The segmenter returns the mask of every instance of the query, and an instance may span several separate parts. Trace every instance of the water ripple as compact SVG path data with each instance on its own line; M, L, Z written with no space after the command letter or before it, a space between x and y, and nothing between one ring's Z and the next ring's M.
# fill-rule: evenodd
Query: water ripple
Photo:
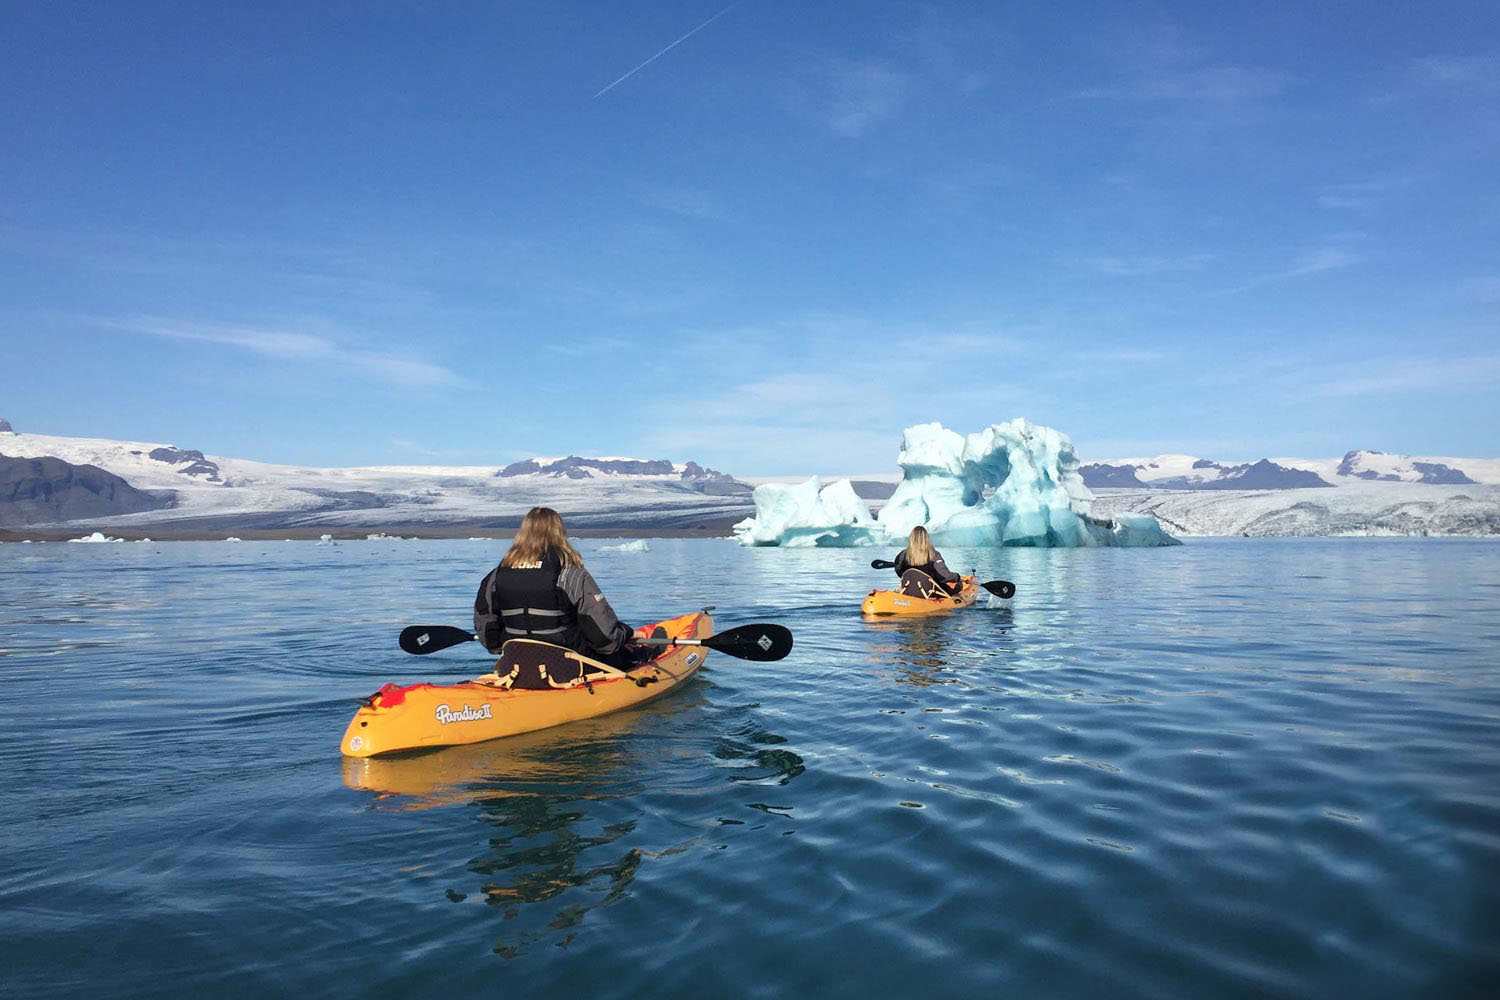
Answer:
M862 552L744 550L718 541L653 541L650 553L594 566L617 609L632 622L712 602L723 625L772 618L797 632L793 657L763 666L716 656L691 686L638 710L497 743L372 761L340 760L335 743L356 701L386 681L472 675L489 661L457 651L419 661L395 650L395 630L416 619L462 623L490 552L465 544L54 546L0 563L0 746L8 766L5 866L0 866L0 952L10 996L350 993L471 994L517 983L562 995L855 995L1478 996L1500 964L1493 919L1500 910L1500 664L1495 659L1500 549L1481 543L1210 541L1164 551L952 551L949 562L1018 583L1017 599L932 620L861 623L856 602L880 578Z

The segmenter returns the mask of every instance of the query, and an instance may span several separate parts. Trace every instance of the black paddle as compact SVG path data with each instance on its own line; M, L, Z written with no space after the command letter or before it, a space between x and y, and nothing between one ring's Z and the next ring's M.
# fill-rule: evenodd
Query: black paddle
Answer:
M1014 596L1016 588L1012 582L1004 580L993 580L979 584L982 588L995 595L1004 599L1008 599ZM877 569L895 569L895 562L875 558L871 563L871 567Z
M777 624L764 623L741 626L703 639L691 638L642 638L632 640L635 644L669 646L698 645L742 659L764 662L779 660L787 656L793 646L793 636L789 629ZM424 655L476 640L476 636L467 630L441 625L415 625L403 628L398 639L401 650L414 655Z

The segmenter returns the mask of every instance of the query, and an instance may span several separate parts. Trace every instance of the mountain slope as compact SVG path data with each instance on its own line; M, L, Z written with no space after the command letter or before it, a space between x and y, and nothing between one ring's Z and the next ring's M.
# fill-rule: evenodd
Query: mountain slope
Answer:
M751 511L747 486L691 462L662 474L621 472L575 478L537 473L500 476L500 466L428 466L325 469L280 465L213 456L163 443L5 433L0 434L0 452L26 458L51 457L73 465L90 465L109 472L137 490L157 492L175 501L170 508L66 516L38 508L12 506L7 523L139 527L151 525L228 532L234 528L446 526L512 527L532 505L553 506L578 527L678 528L727 524Z
M14 527L28 524L123 516L168 508L173 504L169 497L153 495L137 489L120 477L92 465L75 465L53 457L22 458L0 455L0 527Z

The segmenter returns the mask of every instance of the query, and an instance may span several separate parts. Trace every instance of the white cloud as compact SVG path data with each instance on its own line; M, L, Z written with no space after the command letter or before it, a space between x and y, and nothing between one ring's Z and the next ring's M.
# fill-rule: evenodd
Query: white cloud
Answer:
M1298 255L1294 260L1291 268L1283 273L1283 277L1293 277L1324 272L1348 267L1358 263L1363 259L1360 255L1341 247L1325 246L1312 249Z
M1414 178L1400 176L1325 185L1319 191L1316 202L1323 208L1361 212L1369 211L1377 207L1382 197L1400 188L1406 187L1414 182Z
M880 62L830 58L815 65L799 87L795 99L800 111L844 138L857 138L898 113L907 101L913 79L907 74Z
M1429 56L1416 59L1413 63L1413 72L1418 79L1426 84L1491 89L1500 86L1500 55L1492 54L1459 56L1450 54Z
M1475 301L1486 304L1493 304L1500 303L1500 275L1490 275L1468 279L1464 284L1464 290L1467 296Z
M641 201L649 207L690 219L702 221L723 221L729 216L720 200L711 192L694 188L678 187L654 189L641 196Z
M1343 367L1336 377L1316 380L1309 388L1317 394L1328 396L1360 396L1436 390L1451 391L1480 387L1491 388L1500 377L1500 354L1461 358L1442 359L1422 358L1389 359L1359 363Z
M1186 70L1159 71L1140 74L1120 83L1081 90L1076 96L1081 98L1150 101L1197 101L1219 103L1234 103L1266 99L1277 96L1286 90L1295 80L1291 75L1279 71L1232 65L1209 65Z
M417 387L462 384L461 377L447 369L432 363L401 356L346 346L328 337L283 329L237 325L189 323L151 318L138 318L133 320L105 322L105 326L117 330L175 340L222 345L281 360L319 363L322 367L345 365L398 385Z
M1215 256L1206 252L1173 256L1149 255L1110 255L1063 258L1063 263L1101 273L1124 276L1139 276L1175 272L1199 271Z

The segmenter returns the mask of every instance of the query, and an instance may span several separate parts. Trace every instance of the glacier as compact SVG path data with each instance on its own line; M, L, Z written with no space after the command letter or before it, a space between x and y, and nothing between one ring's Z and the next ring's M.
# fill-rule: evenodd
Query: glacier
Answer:
M825 485L816 477L795 485L768 483L754 489L755 515L734 525L735 538L744 545L844 547L901 544L913 526L925 525L938 545L990 547L1005 546L1056 547L1128 546L1139 547L1181 544L1148 515L1125 512L1107 520L1091 516L1092 494L1084 483L1071 439L1057 430L1017 418L964 436L937 423L913 425L903 432L898 461L903 477L877 516L873 516L847 479Z

